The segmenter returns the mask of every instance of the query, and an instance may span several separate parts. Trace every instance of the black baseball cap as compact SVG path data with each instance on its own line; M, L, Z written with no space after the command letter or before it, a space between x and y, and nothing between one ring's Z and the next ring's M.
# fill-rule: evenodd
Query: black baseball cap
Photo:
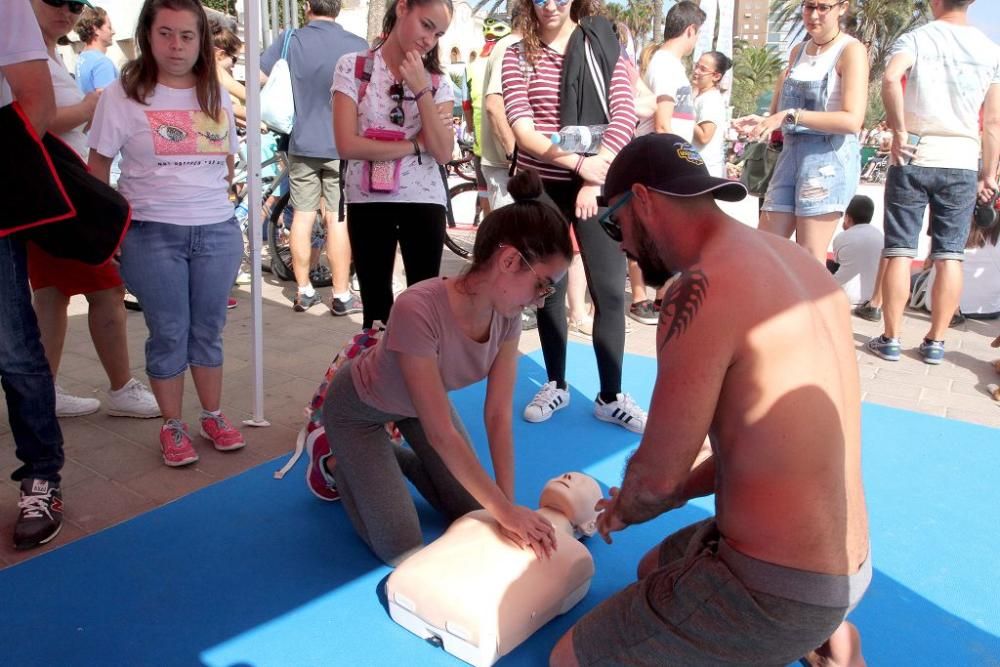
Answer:
M693 146L681 137L673 134L652 133L634 139L619 152L612 162L606 176L604 188L605 203L628 190L636 183L640 183L651 189L667 195L681 197L693 197L711 192L715 198L727 201L740 201L748 195L746 187L738 181L710 176L701 156Z

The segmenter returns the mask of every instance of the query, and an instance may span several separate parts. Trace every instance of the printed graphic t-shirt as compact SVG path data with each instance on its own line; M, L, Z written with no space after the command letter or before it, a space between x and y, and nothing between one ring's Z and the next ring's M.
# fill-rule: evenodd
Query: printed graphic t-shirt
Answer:
M114 157L120 150L122 155L119 191L131 203L134 219L190 226L221 223L233 216L233 206L228 197L228 175L227 156L236 152L238 148L231 103L227 94L222 90L222 119L213 119L200 110L194 88L178 90L158 84L144 106L127 98L120 82L116 82L104 91L98 104L89 135L89 146L105 157Z
M658 50L651 59L645 77L645 83L657 98L664 96L674 99L674 107L671 122L671 131L688 141L692 141L695 122L693 93L690 81L681 60L668 51ZM655 114L639 125L635 135L640 136L654 131Z
M412 153L402 158L399 190L394 193L368 192L362 189L362 176L363 160L349 160L344 184L347 203L361 203L392 202L446 204L446 193L438 165L430 154L424 153L419 161ZM381 50L376 50L373 55L371 78L358 110L359 135L368 129L402 131L406 138L415 137L422 128L422 121L416 102L412 99L415 92L404 84L404 99L402 103L405 119L402 128L389 121L391 109L397 104L389 98L388 90L396 82L382 58ZM346 54L337 61L332 91L343 93L357 103L359 81L355 73L355 63L360 54ZM441 75L437 90L433 93L435 105L453 101L453 88L447 75ZM440 122L436 114L431 122Z
M488 340L481 343L468 338L462 331L448 300L447 278L431 278L409 288L396 299L383 341L365 351L351 366L352 379L359 396L365 403L390 414L417 417L416 411L406 387L398 361L398 353L434 359L437 363L446 391L453 391L480 381L487 376L503 343L518 340L521 332L520 314L507 318L494 313Z
M941 21L933 22L905 34L893 45L891 55L906 53L915 60L909 71L904 96L904 117L907 131L921 136L912 164L916 166L977 170L980 152L978 117L989 86L1000 83L1000 48L975 27L954 25Z

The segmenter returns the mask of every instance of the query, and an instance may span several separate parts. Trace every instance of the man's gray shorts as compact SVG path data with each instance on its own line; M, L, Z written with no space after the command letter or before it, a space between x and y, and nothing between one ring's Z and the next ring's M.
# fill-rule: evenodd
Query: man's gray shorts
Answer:
M870 556L854 576L838 576L808 572L767 563L744 555L730 548L719 534L714 517L685 528L668 537L660 546L660 567L645 578L625 588L587 614L573 629L573 647L580 665L632 666L693 665L788 665L824 643L862 597L872 577Z

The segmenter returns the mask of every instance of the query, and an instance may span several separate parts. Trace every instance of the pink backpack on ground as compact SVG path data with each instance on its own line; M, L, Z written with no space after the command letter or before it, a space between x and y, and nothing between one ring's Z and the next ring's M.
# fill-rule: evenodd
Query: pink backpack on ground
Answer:
M288 471L293 468L303 453L307 444L311 445L317 440L326 437L322 414L328 388L333 378L348 361L357 357L365 350L377 344L384 329L372 328L353 336L331 362L321 382L304 412L307 420L300 430L296 439L295 450L292 456L283 467L274 473L275 479L282 479Z

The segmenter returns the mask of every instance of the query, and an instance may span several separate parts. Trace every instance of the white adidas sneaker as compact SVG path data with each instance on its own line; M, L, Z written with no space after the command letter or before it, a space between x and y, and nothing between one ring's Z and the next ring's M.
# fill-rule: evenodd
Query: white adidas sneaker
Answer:
M553 413L569 405L570 397L568 390L558 388L555 381L551 381L542 385L532 400L524 409L523 417L526 421L534 423L545 421L550 418Z

